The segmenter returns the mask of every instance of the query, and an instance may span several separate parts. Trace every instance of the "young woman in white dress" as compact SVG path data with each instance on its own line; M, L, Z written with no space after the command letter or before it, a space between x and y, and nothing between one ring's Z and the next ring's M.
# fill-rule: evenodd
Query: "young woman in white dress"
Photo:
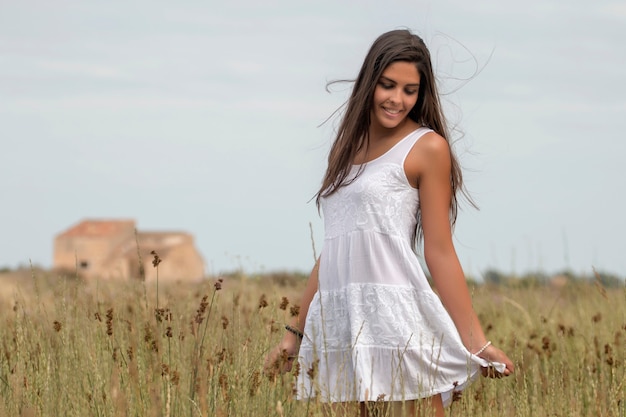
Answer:
M452 230L457 212L457 193L462 191L462 173L449 144L449 135L438 95L429 52L422 39L407 30L396 30L382 34L372 45L357 77L328 159L328 167L316 199L323 211L325 230L324 247L308 281L300 303L300 315L288 323L282 341L267 355L266 364L287 372L296 358L300 364L296 390L300 399L316 398L328 404L329 416L368 416L371 402L383 403L389 414L395 416L444 415L444 405L449 404L453 392L461 389L477 375L506 376L514 372L514 365L507 355L487 340L474 310L464 275L453 245ZM437 293L432 290L419 264L415 245L423 241L423 255Z

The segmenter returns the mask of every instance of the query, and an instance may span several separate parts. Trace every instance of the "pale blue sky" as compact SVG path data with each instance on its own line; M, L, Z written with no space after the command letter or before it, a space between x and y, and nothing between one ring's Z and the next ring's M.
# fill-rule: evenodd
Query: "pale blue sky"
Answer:
M462 210L456 231L457 249L468 275L478 276L489 267L519 274L530 270L590 272L592 267L626 276L624 205L626 105L626 47L626 4L622 2L552 1L327 1L130 1L0 1L0 197L0 266L33 263L50 267L54 235L84 218L135 218L141 230L185 230L193 233L211 274L242 267L245 271L308 270L313 262L308 222L312 222L318 252L323 242L322 223L310 199L316 191L324 169L333 123L318 127L346 98L345 86L330 94L324 92L327 80L354 77L370 44L381 32L406 26L424 37L434 58L449 117L465 133L455 146L466 171L467 185L482 210Z

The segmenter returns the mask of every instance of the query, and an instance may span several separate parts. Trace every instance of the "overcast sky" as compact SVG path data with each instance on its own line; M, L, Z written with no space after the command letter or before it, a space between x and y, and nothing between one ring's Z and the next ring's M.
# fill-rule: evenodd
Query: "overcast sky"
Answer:
M311 222L318 253L323 243L323 225L312 200L323 174L334 125L332 121L320 126L345 99L349 85L335 87L330 95L324 90L328 80L354 78L370 45L383 31L407 27L423 37L431 50L449 118L463 134L454 146L466 171L467 186L481 210L463 209L456 230L457 250L467 273L478 278L488 267L519 274L529 271L590 273L592 268L626 276L625 235L626 119L626 2L601 1L386 1L256 1L19 1L0 0L0 267L32 263L46 267L52 266L53 236L85 218L134 218L140 230L183 230L193 233L211 274L242 268L246 271L309 270L313 261L309 228Z

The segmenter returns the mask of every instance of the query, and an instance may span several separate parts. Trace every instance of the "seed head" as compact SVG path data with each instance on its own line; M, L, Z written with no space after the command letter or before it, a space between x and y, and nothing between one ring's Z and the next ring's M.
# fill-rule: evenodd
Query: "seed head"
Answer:
M298 379L296 378L299 376L301 368L300 366L300 362L295 362L295 363L293 366L293 372L294 378Z
M460 401L462 398L462 392L460 391L453 391L452 396L452 402Z
M208 306L208 297L206 294L202 299L200 305L198 309L195 318L195 322L199 324L203 322L204 317L204 313L205 313Z
M255 370L252 374L249 387L249 396L254 396L258 391L260 387L260 374L259 370Z
M172 318L172 314L169 308L159 308L155 309L155 317L158 322L162 322L163 320L171 322Z
M177 386L180 380L180 374L178 371L174 370L170 372L170 380L173 386L174 385Z
M216 355L217 363L220 363L224 361L226 357L227 352L225 348L222 348L222 350L218 352L217 353Z
M228 389L228 378L226 374L222 373L221 373L218 379L219 384L221 389L223 392L224 394Z
M106 332L108 336L112 336L113 332L113 327L112 323L113 317L113 308L111 308L107 310L106 317L106 324L107 328Z
M147 322L144 326L144 343L145 341L148 345L153 339L152 330Z
M152 250L150 253L153 255L153 259L152 263L155 268L161 263L161 259L157 253L156 251Z
M319 359L318 359L314 361L312 365L307 371L307 375L310 379L314 380L317 374L317 370L319 362Z

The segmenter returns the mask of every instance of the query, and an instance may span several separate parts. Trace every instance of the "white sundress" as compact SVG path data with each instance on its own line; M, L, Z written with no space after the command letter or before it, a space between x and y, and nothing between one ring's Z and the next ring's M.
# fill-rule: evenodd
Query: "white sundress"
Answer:
M319 287L309 307L299 354L300 371L296 383L297 398L304 399L316 397L323 402L368 401L400 401L429 397L440 393L445 406L451 403L452 391L462 389L466 383L478 375L481 366L488 366L486 361L471 354L464 346L452 321L437 295L433 292L419 263L414 247L413 235L416 227L419 192L409 184L404 169L405 158L419 138L432 130L422 127L409 134L383 155L361 166L352 166L351 179L361 169L356 180L322 200L325 230L325 238L319 266Z

